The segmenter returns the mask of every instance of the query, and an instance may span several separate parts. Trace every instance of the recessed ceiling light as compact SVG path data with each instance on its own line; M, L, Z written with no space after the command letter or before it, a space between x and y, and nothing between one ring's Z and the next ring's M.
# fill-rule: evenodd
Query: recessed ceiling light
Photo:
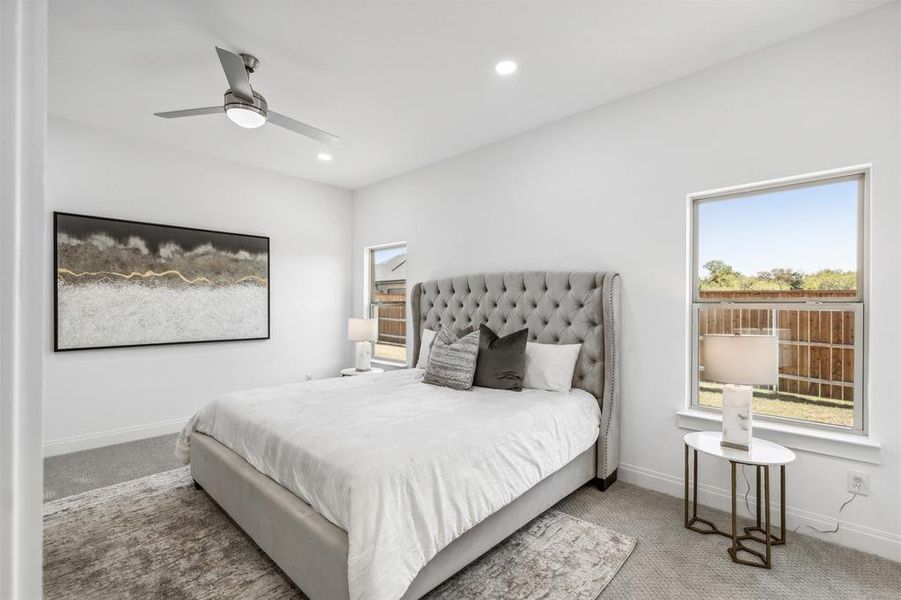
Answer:
M322 152L317 155L318 159L322 161L330 161L333 159L333 155L329 153L323 152Z
M503 75L508 75L512 74L516 72L518 67L517 63L511 60L504 60L499 62L495 66L495 70L498 74Z

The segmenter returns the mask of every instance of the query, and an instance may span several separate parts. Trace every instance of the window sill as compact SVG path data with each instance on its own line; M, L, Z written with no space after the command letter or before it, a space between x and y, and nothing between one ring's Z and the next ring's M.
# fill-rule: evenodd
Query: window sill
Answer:
M882 445L864 436L856 434L822 430L794 425L757 420L753 424L753 435L785 446L792 449L798 450L874 464L882 464ZM677 412L678 426L684 429L701 431L719 429L722 423L721 414L695 409L687 409Z
M400 362L383 359L371 358L370 362L379 366L384 367L388 370L400 369L407 368L406 362Z

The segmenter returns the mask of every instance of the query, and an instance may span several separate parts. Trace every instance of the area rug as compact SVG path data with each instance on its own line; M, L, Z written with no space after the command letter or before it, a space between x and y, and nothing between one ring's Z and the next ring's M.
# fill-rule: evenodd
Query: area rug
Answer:
M307 598L204 492L194 489L186 467L48 502L44 507L44 592L47 599L130 598L216 599L229 598L303 599ZM429 600L473 599L484 600L595 600L635 548L635 540L561 512L549 510L428 595Z

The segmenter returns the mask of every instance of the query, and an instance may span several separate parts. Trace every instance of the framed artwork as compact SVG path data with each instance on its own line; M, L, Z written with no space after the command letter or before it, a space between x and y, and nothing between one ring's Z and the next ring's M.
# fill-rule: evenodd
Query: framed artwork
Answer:
M55 351L61 351L171 344L268 339L270 335L269 300L269 238L265 237L66 213L54 212L54 257L55 279L54 309Z

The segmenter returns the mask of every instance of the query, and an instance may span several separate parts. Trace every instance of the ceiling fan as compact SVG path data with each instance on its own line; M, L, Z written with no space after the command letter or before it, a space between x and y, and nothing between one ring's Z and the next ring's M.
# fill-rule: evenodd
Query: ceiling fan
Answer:
M340 137L268 109L267 100L260 94L252 89L249 77L259 66L260 62L256 57L248 54L238 54L216 47L217 53L229 84L229 89L224 93L224 105L191 109L154 113L157 117L168 118L179 118L215 114L224 112L231 121L244 128L258 128L268 122L321 142L330 143L338 141Z

